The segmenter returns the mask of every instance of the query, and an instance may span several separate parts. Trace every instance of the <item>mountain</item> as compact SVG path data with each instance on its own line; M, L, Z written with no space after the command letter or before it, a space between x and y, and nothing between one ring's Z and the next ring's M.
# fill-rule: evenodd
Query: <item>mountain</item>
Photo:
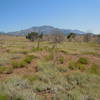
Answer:
M0 34L6 34L4 32L0 32Z
M31 32L36 32L45 34L49 34L53 32L55 29L59 29L61 31L65 34L67 34L71 32L73 32L77 34L82 34L86 33L79 30L63 29L57 28L50 26L48 26L44 25L46 26L33 27L32 27L28 29L18 31L14 32L9 32L5 34L18 35L25 35Z
M65 29L61 29L63 33L64 31L64 34L67 34L73 32L71 33L81 34L85 34L85 32L78 30Z

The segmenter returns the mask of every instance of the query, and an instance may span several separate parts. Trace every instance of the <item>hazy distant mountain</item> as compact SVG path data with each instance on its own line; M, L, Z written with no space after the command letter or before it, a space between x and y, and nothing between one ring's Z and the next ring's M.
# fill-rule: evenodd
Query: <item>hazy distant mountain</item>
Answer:
M0 34L6 34L4 32L0 32Z
M19 35L25 35L31 32L37 32L45 34L49 34L53 32L51 31L55 31L53 30L58 29L56 28L51 26L42 26L38 27L32 27L28 29L23 30L14 32L9 32L6 34ZM83 34L85 33L79 30L63 29L60 29L58 28L60 31L64 32L64 34L69 34L67 33L73 32L77 34Z
M60 29L66 34L70 33L73 32L71 33L81 34L85 34L85 32L78 30L65 29Z

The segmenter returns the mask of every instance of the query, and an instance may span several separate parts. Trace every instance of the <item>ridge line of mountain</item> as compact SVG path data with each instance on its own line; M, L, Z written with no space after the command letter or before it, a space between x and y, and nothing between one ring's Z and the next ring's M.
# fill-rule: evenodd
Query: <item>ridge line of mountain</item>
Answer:
M26 29L18 31L5 33L4 32L0 32L0 34L4 34L17 35L25 35L31 32L42 32L44 34L48 34L52 33L55 29L59 29L61 31L65 34L71 33L72 32L78 34L84 34L85 32L78 30L66 29L56 28L52 26L46 25L42 25L44 26L37 26Z

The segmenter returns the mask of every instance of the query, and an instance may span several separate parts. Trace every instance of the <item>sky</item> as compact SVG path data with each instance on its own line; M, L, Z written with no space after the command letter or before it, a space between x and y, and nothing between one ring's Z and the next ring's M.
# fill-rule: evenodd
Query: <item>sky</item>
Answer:
M17 31L20 30L29 28L35 26L49 25L60 28L67 29L78 29L82 31L95 33L96 34L100 33L100 0L0 0L0 31L5 32Z

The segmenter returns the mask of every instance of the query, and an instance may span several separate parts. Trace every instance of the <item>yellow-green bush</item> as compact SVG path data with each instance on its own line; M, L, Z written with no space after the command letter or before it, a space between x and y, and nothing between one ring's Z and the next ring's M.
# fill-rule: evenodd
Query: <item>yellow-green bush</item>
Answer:
M68 68L72 70L76 69L76 62L72 61L70 61L68 65Z
M62 64L64 63L64 57L62 56L58 59L61 65Z
M78 63L76 63L76 68L82 71L84 71L86 69L86 65Z
M0 100L8 100L9 97L5 95L1 94L0 95Z
M100 75L100 70L98 66L99 65L93 64L90 68L89 70L91 72L89 73L98 74Z
M83 57L80 57L78 61L79 63L84 64L88 64L88 59Z
M3 73L8 74L12 73L13 70L12 67L0 66L0 73Z
M15 68L20 68L25 67L27 63L24 61L12 61L12 67Z
M64 66L57 66L57 68L59 71L60 72L68 72L69 71L68 67L63 65Z
M74 70L78 69L79 70L84 71L86 68L87 67L83 64L78 62L70 61L68 67L69 69Z
M54 57L53 54L49 54L49 55L45 57L45 60L48 61L53 60Z
M44 49L42 48L32 48L33 53L34 52L38 51L42 51Z
M29 55L25 57L24 62L28 63L32 63L30 62L35 58L37 57L33 55Z

